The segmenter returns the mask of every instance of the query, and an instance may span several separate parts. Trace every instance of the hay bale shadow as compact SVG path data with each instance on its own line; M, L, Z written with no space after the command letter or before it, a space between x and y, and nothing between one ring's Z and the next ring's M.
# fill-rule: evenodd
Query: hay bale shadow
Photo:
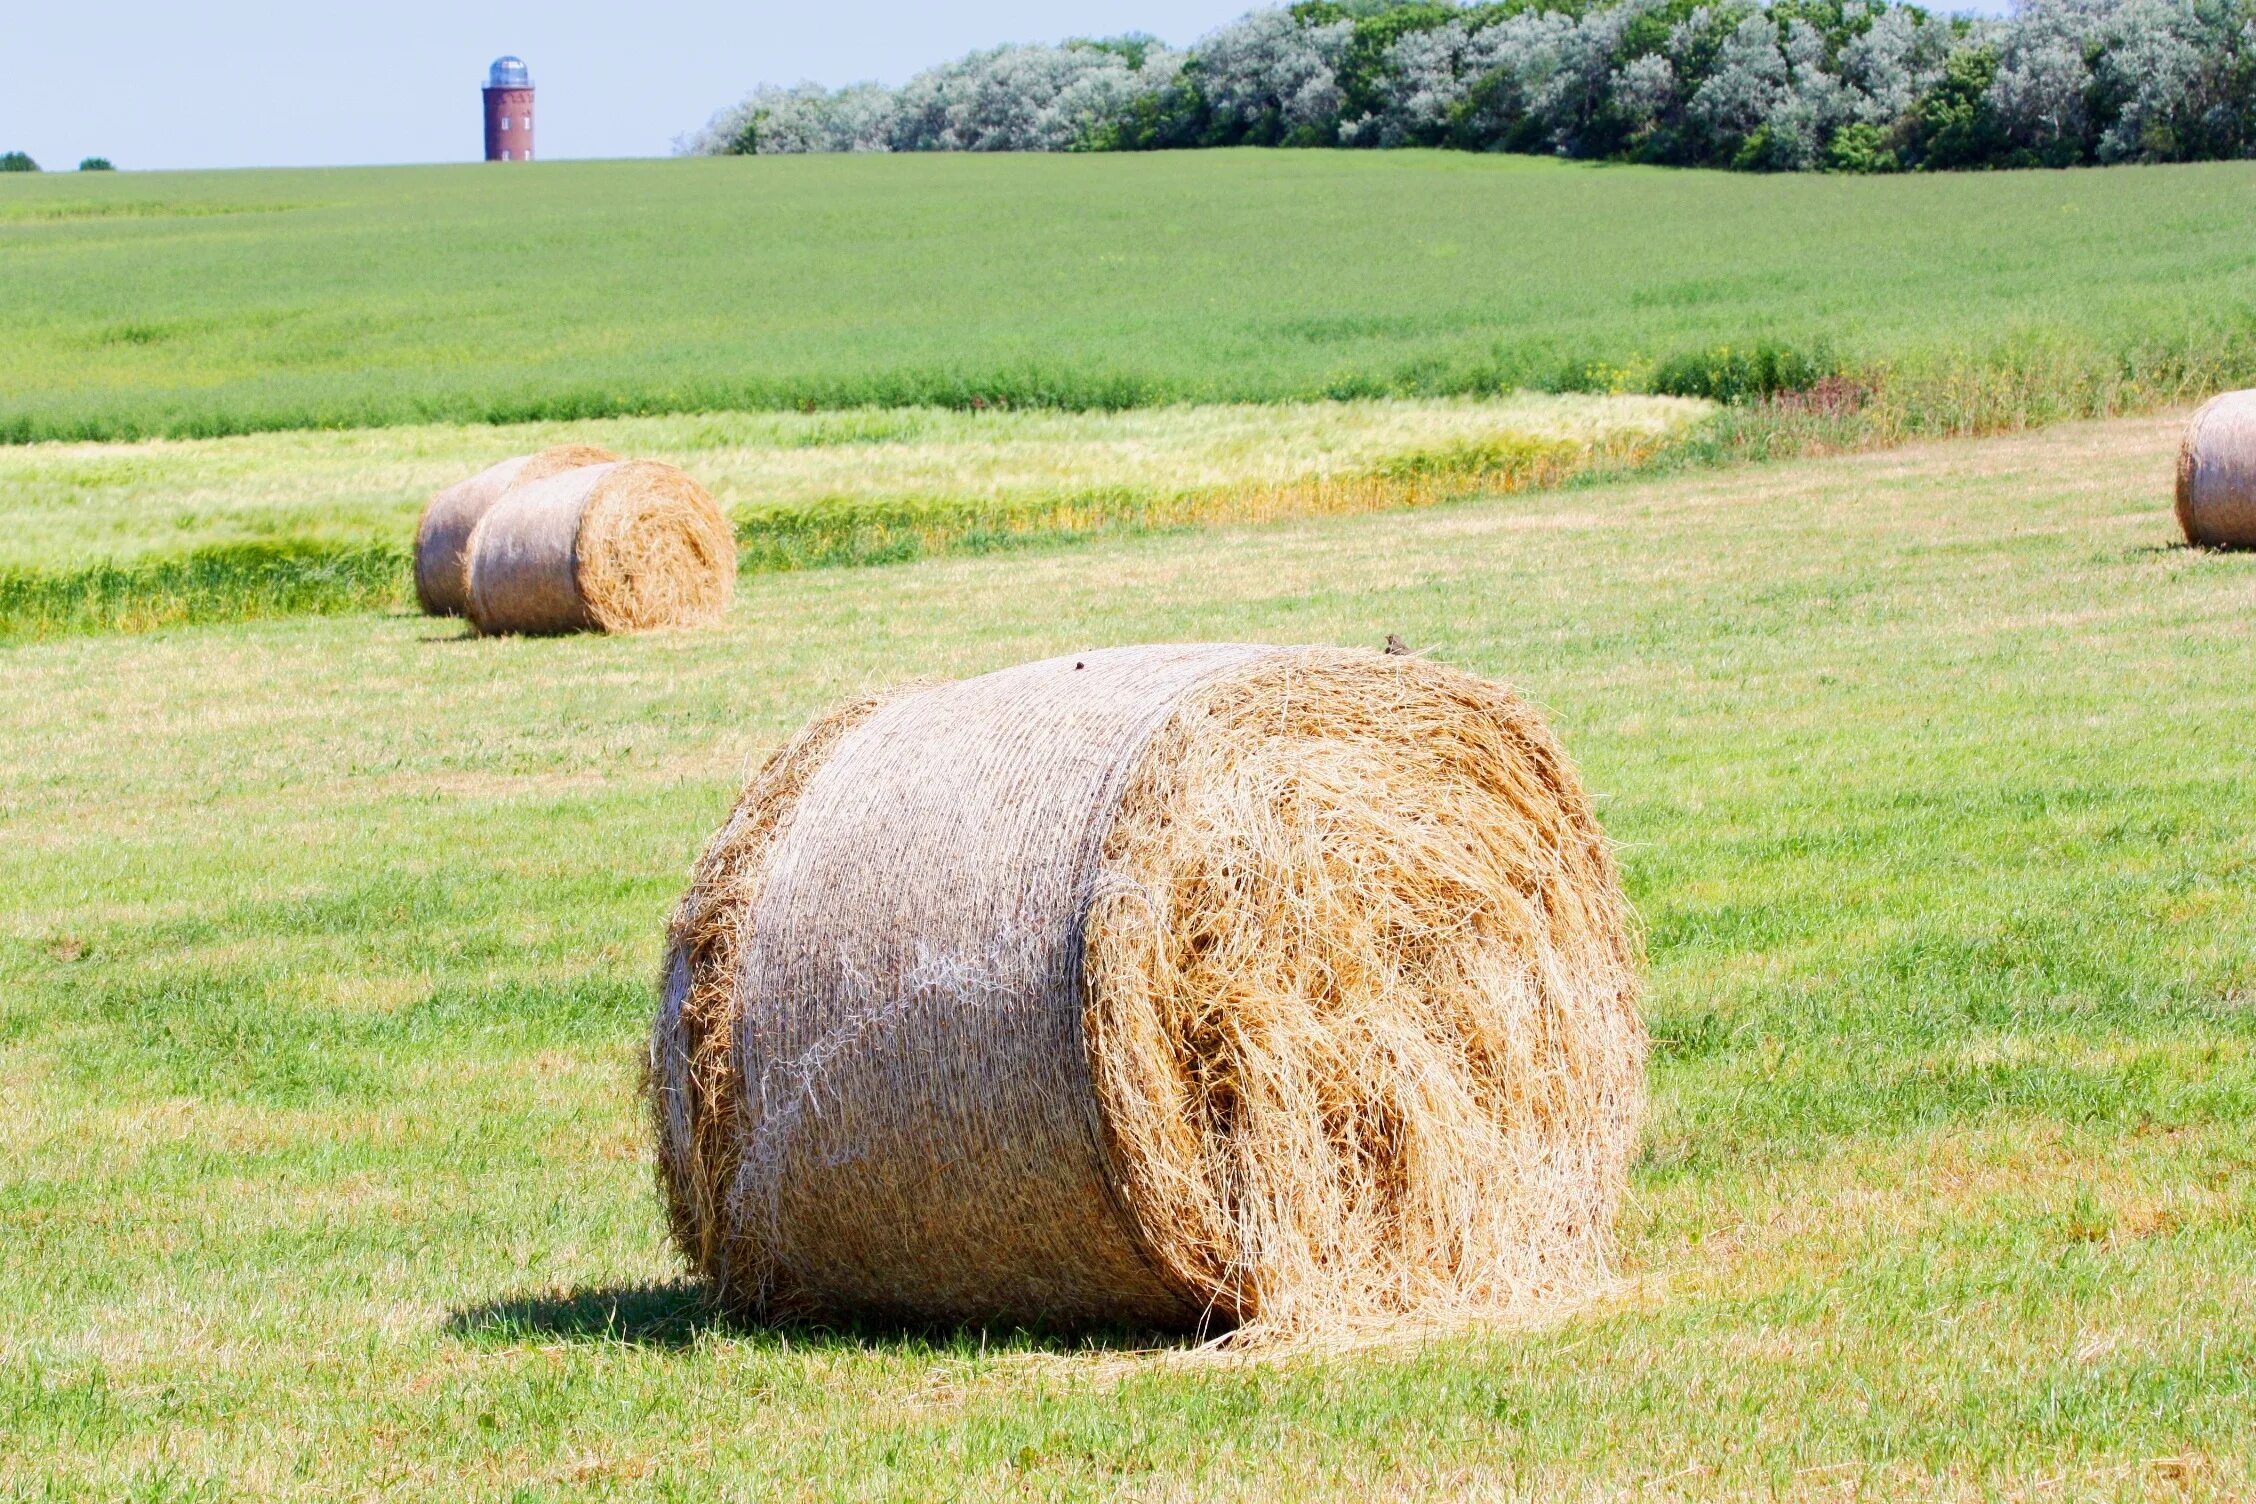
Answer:
M2239 556L2256 555L2256 547L2233 544L2197 543L2181 539L2176 541L2133 546L2122 556L2129 560L2188 556L2225 558Z
M675 1348L691 1346L706 1331L732 1329L737 1325L695 1285L647 1283L505 1299L464 1308L451 1314L445 1328L451 1335L497 1343L542 1345L565 1341Z
M562 1341L685 1350L707 1334L798 1349L844 1349L919 1352L1136 1353L1191 1348L1201 1340L1198 1336L1121 1328L1067 1331L1021 1328L942 1327L874 1322L838 1325L803 1323L769 1324L743 1320L712 1301L698 1284L679 1282L613 1286L497 1300L459 1309L449 1316L444 1330L458 1338L496 1345L549 1346Z

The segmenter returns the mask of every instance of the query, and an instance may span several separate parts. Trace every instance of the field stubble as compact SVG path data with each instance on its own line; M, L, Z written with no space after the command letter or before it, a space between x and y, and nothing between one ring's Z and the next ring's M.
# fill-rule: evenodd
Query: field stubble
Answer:
M763 581L721 635L475 642L412 618L281 621L15 645L0 694L0 1212L13 1255L0 1266L0 1487L35 1496L661 1497L714 1490L843 1498L1747 1497L2233 1499L2256 1489L2256 1297L2243 1274L2256 1254L2256 824L2245 738L2253 561L2175 547L2167 504L2176 422L2141 419L2008 439L1592 485L1576 493L872 570L807 571ZM1550 1327L1244 1367L1080 1350L1021 1333L756 1332L713 1322L668 1259L632 1087L665 912L750 759L840 695L909 675L963 675L1089 643L1192 639L1377 642L1390 630L1454 663L1514 681L1544 706L1594 788L1650 934L1656 1096L1609 1301Z

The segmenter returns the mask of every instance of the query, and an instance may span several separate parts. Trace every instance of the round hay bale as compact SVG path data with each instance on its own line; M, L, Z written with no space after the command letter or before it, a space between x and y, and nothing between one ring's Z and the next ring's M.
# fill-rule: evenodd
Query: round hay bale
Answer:
M2256 548L2256 389L2219 395L2200 409L2190 423L2181 446L2176 485L2176 515L2187 541L2198 546Z
M469 548L468 614L480 633L622 632L710 624L725 615L733 594L737 566L734 536L729 521L701 486L672 465L649 461L625 461L587 467L514 487L492 507L473 532Z
M595 445L570 444L504 460L436 494L418 521L414 546L414 574L418 599L426 615L457 616L467 614L467 552L470 535L479 521L515 483L542 479L578 468L618 460L617 454Z
M1114 648L859 702L822 716L766 763L704 852L672 924L647 1077L662 1186L677 1246L726 1301L753 1316L1238 1330L1233 1342L1324 1336L1399 1321L1507 1314L1587 1291L1601 1274L1641 1110L1646 1042L1637 1008L1639 948L1607 844L1575 773L1535 712L1502 686L1418 659L1332 649L1209 645Z

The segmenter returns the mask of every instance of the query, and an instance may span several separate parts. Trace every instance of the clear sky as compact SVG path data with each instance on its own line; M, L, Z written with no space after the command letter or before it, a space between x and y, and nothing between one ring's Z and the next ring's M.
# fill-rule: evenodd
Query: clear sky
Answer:
M902 80L922 67L992 44L1146 30L1180 46L1253 7L1254 0L755 0L528 0L512 5L436 0L203 0L9 0L0 32L0 150L26 150L50 170L103 154L125 169L475 160L481 150L479 87L491 58L513 52L526 58L538 89L538 146L546 158L658 155L758 82ZM1978 0L1971 8L2000 10L2005 0Z

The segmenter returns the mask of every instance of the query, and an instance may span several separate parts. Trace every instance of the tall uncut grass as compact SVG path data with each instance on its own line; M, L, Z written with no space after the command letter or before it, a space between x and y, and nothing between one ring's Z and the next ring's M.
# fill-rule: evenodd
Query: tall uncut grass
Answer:
M1966 406L1917 409L1929 430L1981 419L1988 374L2039 359L2065 410L2092 411L2097 388L2256 379L2256 163L1882 179L1726 174L1417 151L1369 153L1243 151L1148 155L769 158L58 178L0 181L0 277L37 295L0 300L0 440L109 439L446 422L582 421L618 415L911 405L1106 410L1172 403L1491 393L1510 389L1682 391L1727 398L1797 372L1890 374L1943 402L1961 369L1979 376ZM1773 352L1769 373L1717 364L1717 350Z
M283 541L223 545L130 564L101 563L65 570L0 569L0 638L46 637L93 631L134 631L174 625L283 616L320 615L393 606L409 597L406 552L380 544L353 546Z

